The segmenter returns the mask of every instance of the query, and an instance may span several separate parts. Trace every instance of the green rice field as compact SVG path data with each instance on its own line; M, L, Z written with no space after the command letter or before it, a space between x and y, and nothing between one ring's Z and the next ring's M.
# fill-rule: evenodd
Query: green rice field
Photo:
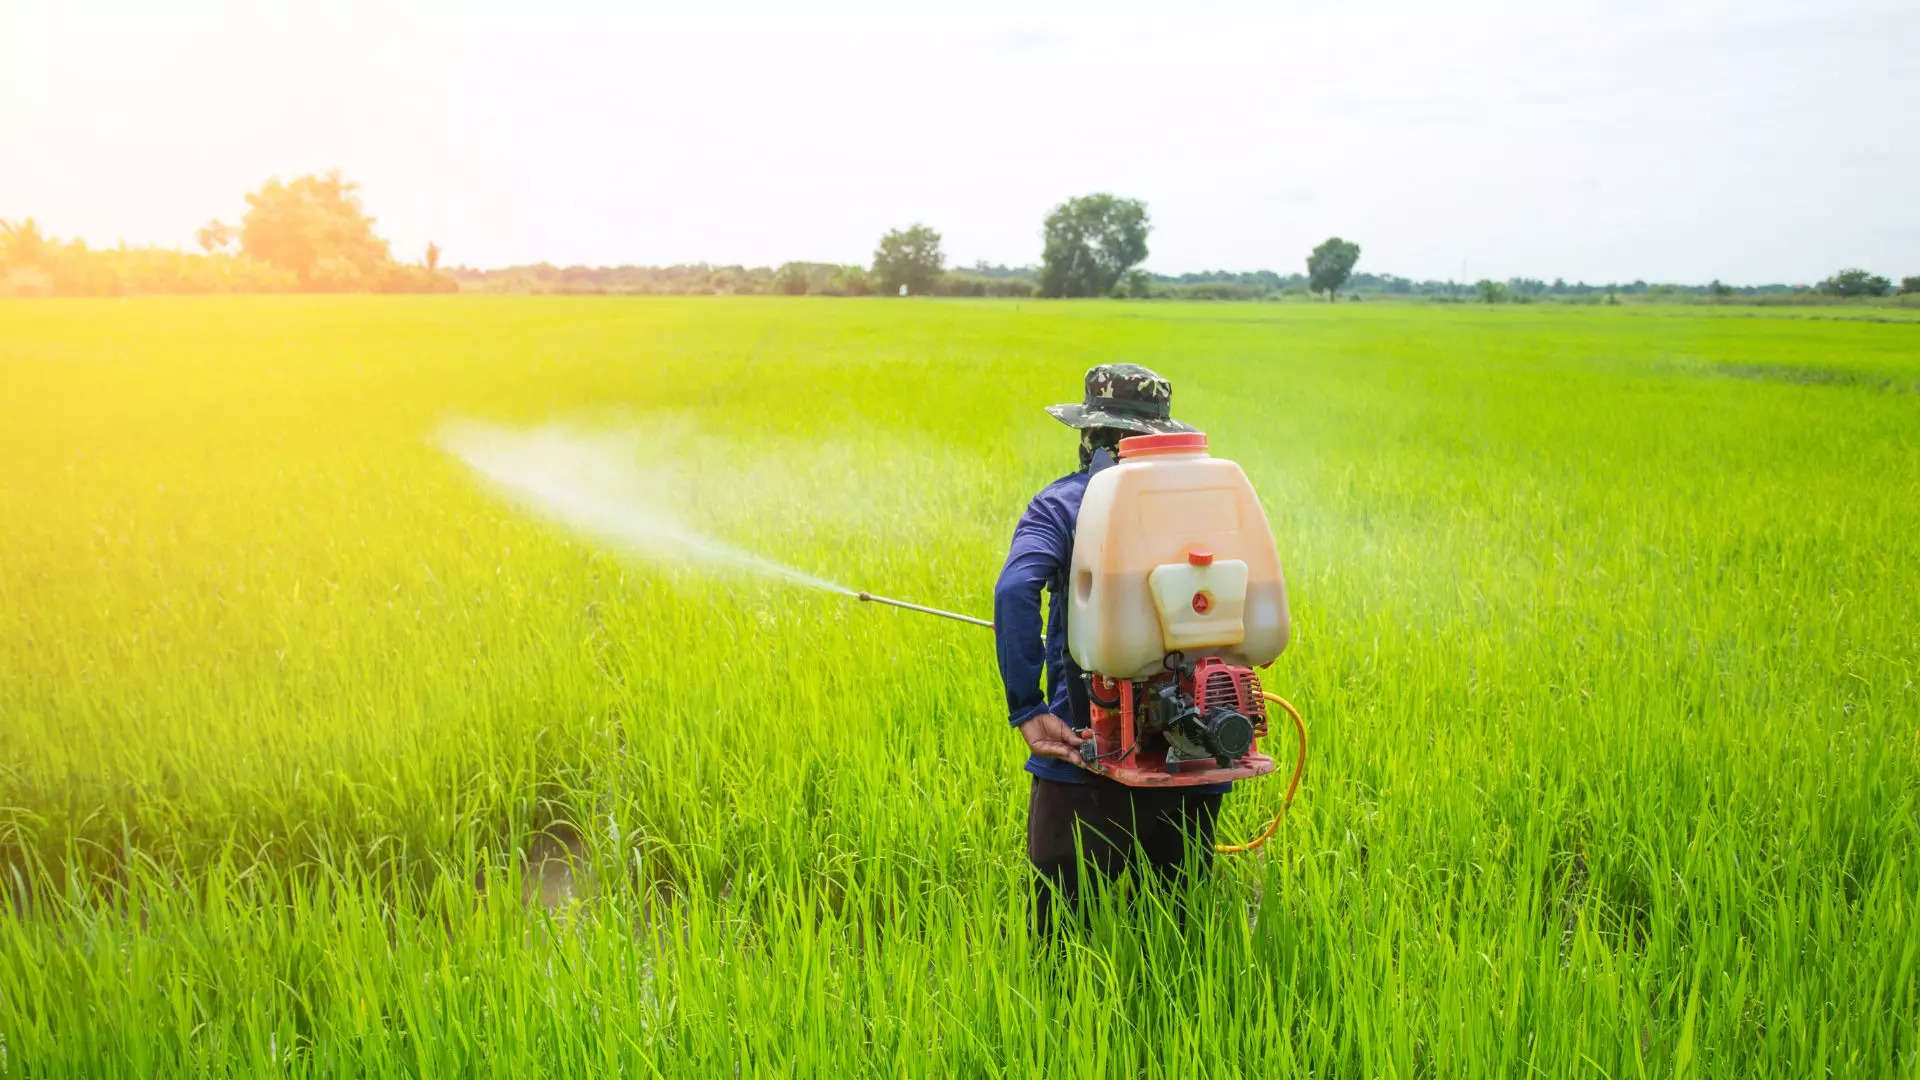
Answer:
M362 1075L1432 1077L1913 1077L1920 1061L1920 318L1892 309L453 297L0 301L0 1076ZM1267 507L1291 588L1296 639L1266 680L1303 709L1313 740L1303 787L1278 836L1259 853L1223 857L1187 898L1121 888L1056 946L1027 931L1024 744L1007 727L990 634L712 562L703 546L621 551L522 511L442 448L448 425L569 434L641 479L652 503L705 536L842 584L981 615L1024 501L1074 464L1074 438L1040 408L1079 397L1081 372L1100 361L1143 362L1173 379L1175 411L1246 468ZM1265 778L1228 796L1221 838L1243 839L1275 813L1285 780Z

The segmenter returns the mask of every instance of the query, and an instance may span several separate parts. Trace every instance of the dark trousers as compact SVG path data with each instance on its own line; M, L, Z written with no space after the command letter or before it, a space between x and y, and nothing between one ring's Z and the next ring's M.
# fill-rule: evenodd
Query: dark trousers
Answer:
M1028 855L1036 874L1033 911L1036 932L1049 934L1058 920L1078 914L1083 889L1093 880L1108 881L1129 872L1177 886L1184 868L1202 869L1211 866L1216 820L1224 796L1177 788L1132 788L1105 780L1082 785L1032 778L1027 835Z

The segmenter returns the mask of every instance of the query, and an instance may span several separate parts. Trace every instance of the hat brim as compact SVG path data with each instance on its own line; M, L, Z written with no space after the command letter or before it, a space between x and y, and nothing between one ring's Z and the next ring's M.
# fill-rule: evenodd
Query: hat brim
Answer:
M1046 412L1064 424L1077 429L1098 428L1112 428L1144 434L1159 434L1193 432L1199 429L1174 419L1137 416L1088 408L1084 403L1066 403L1046 407Z

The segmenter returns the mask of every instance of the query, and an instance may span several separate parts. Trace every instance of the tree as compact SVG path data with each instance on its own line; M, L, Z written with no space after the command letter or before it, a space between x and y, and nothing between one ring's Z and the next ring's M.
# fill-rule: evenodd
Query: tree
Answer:
M1899 292L1902 294L1913 294L1920 293L1920 276L1909 276L1903 278L1900 284Z
M1504 302L1507 295L1505 286L1489 279L1481 279L1475 286L1481 301L1488 304Z
M1068 200L1055 208L1044 221L1044 247L1038 281L1041 297L1084 297L1108 295L1127 270L1144 260L1148 253L1146 239L1151 227L1145 206L1137 200L1121 198L1103 192Z
M424 253L424 262L428 271L437 272L439 262L442 249L435 242L429 241Z
M246 255L292 271L303 285L313 282L322 261L327 262L320 286L329 289L351 288L349 277L368 282L377 280L391 260L387 244L372 232L373 219L364 214L358 196L358 185L344 179L337 170L320 175L305 175L286 183L273 179L246 197L249 208L242 225L241 242Z
M909 294L923 295L931 292L944 267L944 255L940 248L941 238L938 232L917 223L905 230L892 230L882 237L874 255L873 276L878 282L880 291L886 295L898 294L903 286Z
M21 266L33 266L40 262L46 253L47 244L34 219L28 216L17 223L0 222L0 262Z
M1818 289L1825 294L1840 297L1885 296L1891 287L1891 282L1883 276L1873 275L1862 269L1850 268L1839 272L1819 284Z
M217 220L212 220L196 231L196 240L206 253L210 254L225 248L233 242L236 236L236 230Z
M1362 251L1358 244L1335 237L1330 238L1312 250L1307 261L1310 288L1316 292L1325 292L1331 301L1340 287L1346 283Z

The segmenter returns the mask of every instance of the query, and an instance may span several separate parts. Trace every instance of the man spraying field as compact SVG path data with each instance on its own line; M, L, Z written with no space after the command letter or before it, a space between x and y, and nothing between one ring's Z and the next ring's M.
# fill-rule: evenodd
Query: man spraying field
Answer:
M1142 366L1114 363L1087 372L1083 402L1050 407L1049 413L1080 432L1078 468L1040 491L1020 519L996 587L993 621L851 589L705 536L653 508L631 503L619 483L607 482L602 448L559 430L519 434L465 424L444 433L445 444L507 496L577 529L639 553L672 550L711 565L749 571L859 600L994 629L1008 717L1028 745L1031 782L1027 846L1040 886L1035 915L1042 929L1052 924L1055 904L1076 908L1086 870L1102 878L1143 870L1170 882L1187 866L1205 867L1214 851L1252 850L1273 834L1281 817L1244 845L1213 844L1215 819L1231 782L1272 772L1275 761L1259 751L1270 701L1288 711L1297 725L1300 754L1280 809L1291 800L1305 761L1305 726L1291 706L1264 690L1253 668L1269 666L1285 646L1290 626L1284 584L1264 512L1240 466L1208 455L1206 436L1170 416L1170 384Z
M1190 667L1187 656L1243 645L1253 618L1255 662L1269 662L1285 643L1285 601L1263 516L1245 489L1267 551L1251 558L1257 572L1249 583L1247 561L1222 561L1197 544L1220 530L1219 502L1204 498L1212 489L1158 496L1168 510L1190 506L1206 521L1162 521L1179 562L1141 570L1138 586L1177 594L1177 619L1149 609L1131 612L1134 636L1151 635L1144 671L1114 669L1115 640L1095 625L1068 627L1078 607L1083 618L1120 619L1119 575L1094 574L1120 557L1117 543L1102 558L1099 540L1076 542L1090 485L1098 489L1102 527L1127 528L1112 513L1113 486L1099 479L1125 457L1137 473L1150 456L1191 468L1226 467L1244 488L1237 466L1204 457L1205 437L1171 416L1169 380L1137 364L1104 364L1087 371L1083 402L1052 406L1046 411L1080 433L1079 468L1042 489L1020 517L995 590L994 623L1009 720L1030 749L1026 770L1032 774L1026 850L1037 877L1034 921L1043 932L1054 922L1056 905L1076 910L1086 871L1106 878L1141 868L1170 883L1186 868L1210 865L1217 816L1232 780L1271 770L1271 760L1254 754L1253 738L1264 731L1264 704L1250 671L1207 658ZM1169 648L1163 630L1185 629L1184 648ZM1106 607L1101 610L1094 582L1109 580ZM1225 507L1245 521L1244 505L1230 501ZM1048 596L1044 630L1041 611L1043 590ZM1104 668L1090 674L1082 662Z

